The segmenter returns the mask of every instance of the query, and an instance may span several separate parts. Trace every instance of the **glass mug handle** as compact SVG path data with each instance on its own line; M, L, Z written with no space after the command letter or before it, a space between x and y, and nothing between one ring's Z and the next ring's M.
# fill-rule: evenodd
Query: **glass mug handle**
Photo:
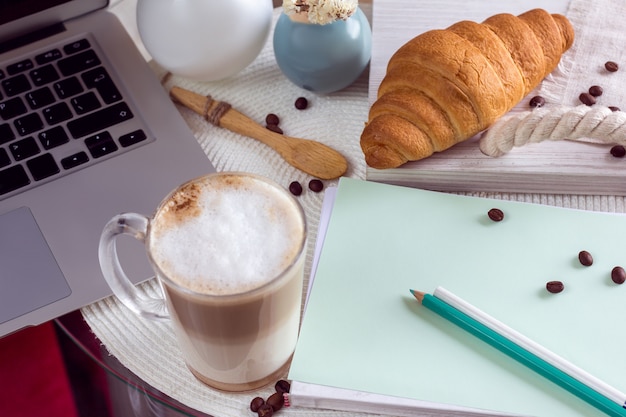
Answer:
M106 224L100 237L99 254L100 267L105 278L113 292L125 306L138 315L145 318L158 321L169 321L169 316L164 298L151 297L139 291L126 275L119 261L116 246L116 238L121 235L129 235L144 243L150 219L142 215L134 213L124 213L114 217Z

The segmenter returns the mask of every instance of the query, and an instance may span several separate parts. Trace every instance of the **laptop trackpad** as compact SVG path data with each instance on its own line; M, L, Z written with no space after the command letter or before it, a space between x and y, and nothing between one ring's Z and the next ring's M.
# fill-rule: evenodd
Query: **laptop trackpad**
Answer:
M44 238L30 210L25 207L21 207L0 216L0 324L68 296L71 291Z

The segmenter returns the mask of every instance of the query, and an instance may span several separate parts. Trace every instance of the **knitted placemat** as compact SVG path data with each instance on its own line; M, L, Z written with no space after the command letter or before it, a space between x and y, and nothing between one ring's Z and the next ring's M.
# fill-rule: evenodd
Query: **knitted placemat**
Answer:
M365 175L365 163L359 145L360 133L367 118L368 106L367 91L368 81L366 72L350 88L325 96L319 96L296 87L283 76L275 62L270 34L267 44L258 57L250 66L233 78L219 82L204 83L191 81L175 76L165 77L165 71L153 62L153 68L159 77L164 77L164 88L168 89L176 85L226 102L258 122L263 123L266 115L272 113L279 114L281 127L287 135L318 140L342 152L349 162L347 176L364 179ZM257 394L265 398L274 391L272 386L256 393L228 394L211 389L196 380L184 364L170 325L141 319L126 308L113 296L81 309L85 320L110 353L126 367L153 387L192 408L216 417L252 415L249 410L250 399ZM323 194L310 191L306 186L311 177L290 166L277 154L265 145L209 124L200 116L184 108L178 108L218 171L246 171L266 176L287 187L292 180L299 180L306 190L299 198L304 208L309 228L309 242L305 273L305 289L311 268ZM493 193L467 193L476 196L528 202L580 209L619 212L625 212L625 201L623 197ZM291 408L281 410L280 414L286 416L313 416L346 417L363 415L345 412ZM140 285L141 291L151 295L161 293L155 279ZM306 97L311 105L304 111L295 109L294 102L300 96ZM326 186L335 185L337 181L324 181ZM274 18L281 12L277 8Z
M156 63L150 64L166 89L177 86L227 102L240 112L264 125L267 113L274 113L280 117L280 126L286 135L317 140L339 151L347 158L349 165L347 177L365 178L365 165L358 139L368 113L367 92L368 76L367 71L351 86L337 93L326 95L317 95L295 86L282 75L275 61L270 33L266 46L252 64L235 77L218 82L197 82L169 74ZM214 390L197 381L184 364L170 325L141 319L125 307L113 296L82 309L82 314L94 333L112 355L131 371L158 390L194 409L218 417L252 415L249 410L250 400L257 394L266 398L274 391L271 386L257 393L230 394ZM309 240L305 272L305 289L311 267L323 195L309 190L307 186L312 177L287 164L277 153L262 143L209 124L204 118L183 107L178 107L203 149L218 171L242 171L254 173L267 177L286 187L295 179L303 185L304 191L298 198L304 209L309 233ZM281 411L281 415L302 415L349 416L355 414L338 412L289 409ZM140 286L141 291L147 294L160 294L160 289L154 279ZM297 110L294 105L296 99L301 96L307 98L309 105L306 110ZM325 187L336 185L337 181L325 181ZM278 17L281 9L276 9L274 19Z

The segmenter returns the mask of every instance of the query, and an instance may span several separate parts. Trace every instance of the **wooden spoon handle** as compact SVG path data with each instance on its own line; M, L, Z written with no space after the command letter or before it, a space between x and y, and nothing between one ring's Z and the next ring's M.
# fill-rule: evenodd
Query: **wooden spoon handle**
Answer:
M333 149L321 143L305 139L295 138L279 134L268 129L233 108L227 103L215 100L178 87L172 87L169 94L173 99L195 112L203 116L211 123L242 135L256 139L276 150L288 163L305 172L323 179L332 179L343 175L347 170L347 162L341 154Z
M215 100L210 97L201 95L178 87L173 87L170 91L171 97L188 108L204 117L211 123L217 126L225 128L239 134L257 139L256 135L260 135L265 139L266 137L270 138L266 144L271 147L274 143L270 134L265 136L263 130L273 133L259 125L251 119L234 109L227 103ZM264 140L258 139L264 142Z

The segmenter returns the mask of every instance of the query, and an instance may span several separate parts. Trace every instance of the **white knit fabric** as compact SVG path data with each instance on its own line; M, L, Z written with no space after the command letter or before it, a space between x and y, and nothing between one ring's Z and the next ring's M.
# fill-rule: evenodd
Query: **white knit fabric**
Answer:
M300 89L289 82L280 72L274 59L270 36L267 45L255 62L236 77L222 82L205 83L193 82L175 76L168 79L164 87L168 89L175 85L228 102L241 112L262 123L268 113L276 113L281 119L280 125L287 135L318 140L342 152L349 161L350 167L347 176L363 179L365 175L365 164L359 145L359 139L368 111L367 88L367 74L363 75L354 85L340 92L325 96L319 96ZM141 319L128 310L114 296L83 308L82 314L94 333L121 363L149 384L173 398L199 411L218 417L243 416L252 415L248 407L253 395L267 397L273 390L272 386L257 393L229 394L210 389L196 380L184 365L170 326ZM311 192L306 186L311 177L288 165L273 150L253 140L208 124L203 118L182 107L181 113L195 134L203 149L219 171L246 171L266 176L287 187L291 181L298 180L305 186L305 192L299 198L305 210L310 234L305 275L310 271L323 194ZM624 197L489 193L470 193L472 195L590 210L625 212ZM291 408L279 411L281 416L318 416L339 417L362 416L354 413ZM584 11L602 9L602 4L611 1L589 2L574 0ZM311 106L305 111L296 110L292 104L299 95L307 97ZM154 294L160 291L154 280L141 285L141 291ZM128 8L132 1L119 1L116 7ZM153 68L160 77L165 72L153 63ZM127 20L126 9L119 9ZM603 29L606 25L605 21L596 28ZM327 187L337 181L325 181ZM622 14L616 14L614 18L621 19Z

